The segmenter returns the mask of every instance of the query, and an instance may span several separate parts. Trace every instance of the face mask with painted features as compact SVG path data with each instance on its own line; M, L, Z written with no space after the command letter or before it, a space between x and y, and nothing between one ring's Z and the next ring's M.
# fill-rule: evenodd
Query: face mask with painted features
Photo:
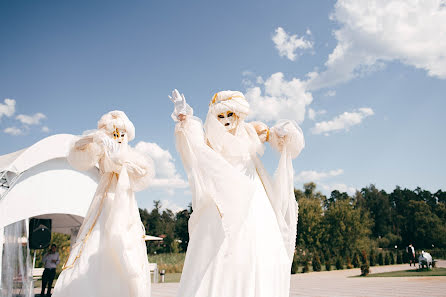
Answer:
M126 132L127 131L122 129L116 128L113 132L113 137L115 142L117 142L120 147L125 146L128 144L128 137Z
M226 113L222 113L217 116L218 119L221 124L225 127L227 131L230 131L236 128L237 126L238 121L237 120L237 115L231 111L227 111Z

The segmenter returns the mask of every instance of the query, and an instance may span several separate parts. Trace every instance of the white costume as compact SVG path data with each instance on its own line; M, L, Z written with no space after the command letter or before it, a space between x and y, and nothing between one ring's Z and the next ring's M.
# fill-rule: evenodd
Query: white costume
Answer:
M180 119L175 128L177 148L181 156L186 170L193 195L192 205L193 212L189 221L189 231L190 239L178 293L178 297L289 297L290 271L295 244L298 208L294 195L292 159L296 157L304 147L304 139L301 130L293 121L282 121L270 129L264 124L259 122L247 123L244 120L249 111L249 105L241 92L225 91L217 93L212 100L204 127L204 133L201 121L193 115L193 111L186 103L184 97L174 90L172 100L175 104L174 120ZM269 177L257 156L263 154L263 143L267 139L281 154L279 165L273 180Z
M98 163L102 176L96 192L73 247L55 286L53 297L150 297L150 274L144 238L145 234L133 192L145 189L154 175L153 161L128 146L128 141L134 138L135 130L133 125L122 111L113 111L104 115L98 123L98 131L83 137L75 143L70 152L69 159L72 166L80 170L86 170Z

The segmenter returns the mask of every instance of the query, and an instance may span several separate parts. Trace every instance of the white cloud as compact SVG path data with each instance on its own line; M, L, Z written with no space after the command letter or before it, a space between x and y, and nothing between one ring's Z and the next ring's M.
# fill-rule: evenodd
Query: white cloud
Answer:
M4 103L0 103L0 120L3 116L10 117L15 113L15 108L16 102L15 100L6 98L5 100L4 98Z
M47 117L43 114L41 113L37 113L31 116L22 114L18 115L17 115L16 119L20 121L22 124L29 125L39 125L41 121L42 120L46 118Z
M41 131L45 133L49 133L50 129L46 126L43 126L41 129Z
M335 190L337 190L340 192L346 192L350 195L351 195L355 194L356 190L356 188L349 186L345 184L340 183L326 184L320 183L317 185L321 187L321 188L329 193L330 193Z
M327 182L325 181L341 175L344 173L344 169L335 169L337 170L321 171L310 170L306 171L302 171L295 175L295 182L301 183L314 182L328 195L334 190L337 190L341 192L346 192L350 195L352 195L356 192L355 188L342 183Z
M286 32L282 27L278 27L275 32L275 34L272 39L275 45L279 52L279 56L286 56L290 61L295 61L298 55L296 52L299 49L311 49L313 46L313 42L306 40L303 36L299 38L297 35L291 35ZM311 31L307 30L307 35L311 35Z
M319 172L314 170L302 171L298 174L295 177L295 181L304 183L307 182L314 182L318 181L332 177L338 176L344 173L343 169L336 169L338 170L323 171Z
M173 189L184 188L188 187L188 183L179 175L175 167L174 160L172 156L169 151L161 148L158 144L141 141L136 144L135 148L141 152L145 153L153 159L155 166L156 175L154 180L151 186L165 188L168 194L173 195L174 193Z
M314 120L315 120L316 116L321 115L326 113L326 110L322 110L316 111L314 109L310 108L308 110L308 115L309 119Z
M3 130L3 132L14 136L21 135L25 132L24 131L16 127L8 127Z
M327 97L332 97L336 95L336 91L334 90L329 90L323 95Z
M312 120L314 120L316 115L316 112L311 108L309 108L308 113L308 117Z
M446 6L444 0L409 1L405 0L338 0L331 18L339 24L340 28L333 32L338 44L325 62L326 70L321 73L315 73L309 83L309 89L313 90L331 86L348 81L365 73L384 67L386 62L397 61L426 71L429 76L446 79Z
M266 121L271 121L283 118L296 120L298 123L302 123L305 117L306 107L308 105L312 102L313 98L311 93L306 91L306 86L304 82L296 78L289 81L284 80L284 75L280 72L273 74L265 81L260 78L257 82L260 86L255 86L248 88L245 95L250 104L251 111L248 117ZM264 90L263 95L262 92L262 85Z
M169 209L173 212L176 213L181 211L185 209L186 208L182 207L175 203L171 201L167 200L162 200L161 203L161 208L164 209Z
M328 132L342 130L349 130L350 127L360 124L363 120L365 118L374 114L373 110L370 108L361 108L352 112L345 112L340 115L335 117L333 120L320 122L316 123L314 127L311 130L313 134L318 134L325 133L327 136Z

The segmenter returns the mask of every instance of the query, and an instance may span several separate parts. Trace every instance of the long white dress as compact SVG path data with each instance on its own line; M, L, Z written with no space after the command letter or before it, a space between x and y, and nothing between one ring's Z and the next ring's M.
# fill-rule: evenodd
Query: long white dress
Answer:
M281 160L274 180L269 178L256 155L262 151L262 146L254 129L249 123L241 122L235 136L217 127L221 124L208 117L207 124L213 125L219 130L216 143L210 141L211 135L204 135L200 119L190 116L184 121L177 123L176 131L177 148L182 158L189 180L193 195L192 206L194 211L189 222L190 239L178 293L179 297L289 297L290 270L296 234L297 214L297 204L294 197L292 177L292 154L286 152L301 150L303 146L303 135L300 143L291 143L296 137L288 137L292 141L282 146ZM222 146L216 151L212 144ZM293 133L302 133L296 129Z
M149 297L151 288L150 281L150 274L144 238L145 234L133 192L146 188L154 174L153 164L151 160L127 146L119 159L114 159L96 143L92 143L81 149L73 147L69 156L70 163L79 170L85 170L98 163L102 176L91 204L63 270L58 279L54 289L53 297Z

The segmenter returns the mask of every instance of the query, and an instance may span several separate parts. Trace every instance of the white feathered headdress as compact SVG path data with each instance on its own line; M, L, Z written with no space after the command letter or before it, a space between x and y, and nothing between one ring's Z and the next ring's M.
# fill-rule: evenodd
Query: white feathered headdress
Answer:
M233 91L227 90L229 91L222 91L215 94L212 99L209 108L209 112L216 116L222 113L226 113L228 111L234 112L242 122L247 116L249 114L250 108L249 104L242 93L238 91Z
M98 130L103 129L110 133L114 132L116 128L124 130L127 132L128 140L129 141L133 140L135 136L135 128L132 122L131 122L123 111L115 110L116 111L111 111L106 114L104 114L98 122Z

